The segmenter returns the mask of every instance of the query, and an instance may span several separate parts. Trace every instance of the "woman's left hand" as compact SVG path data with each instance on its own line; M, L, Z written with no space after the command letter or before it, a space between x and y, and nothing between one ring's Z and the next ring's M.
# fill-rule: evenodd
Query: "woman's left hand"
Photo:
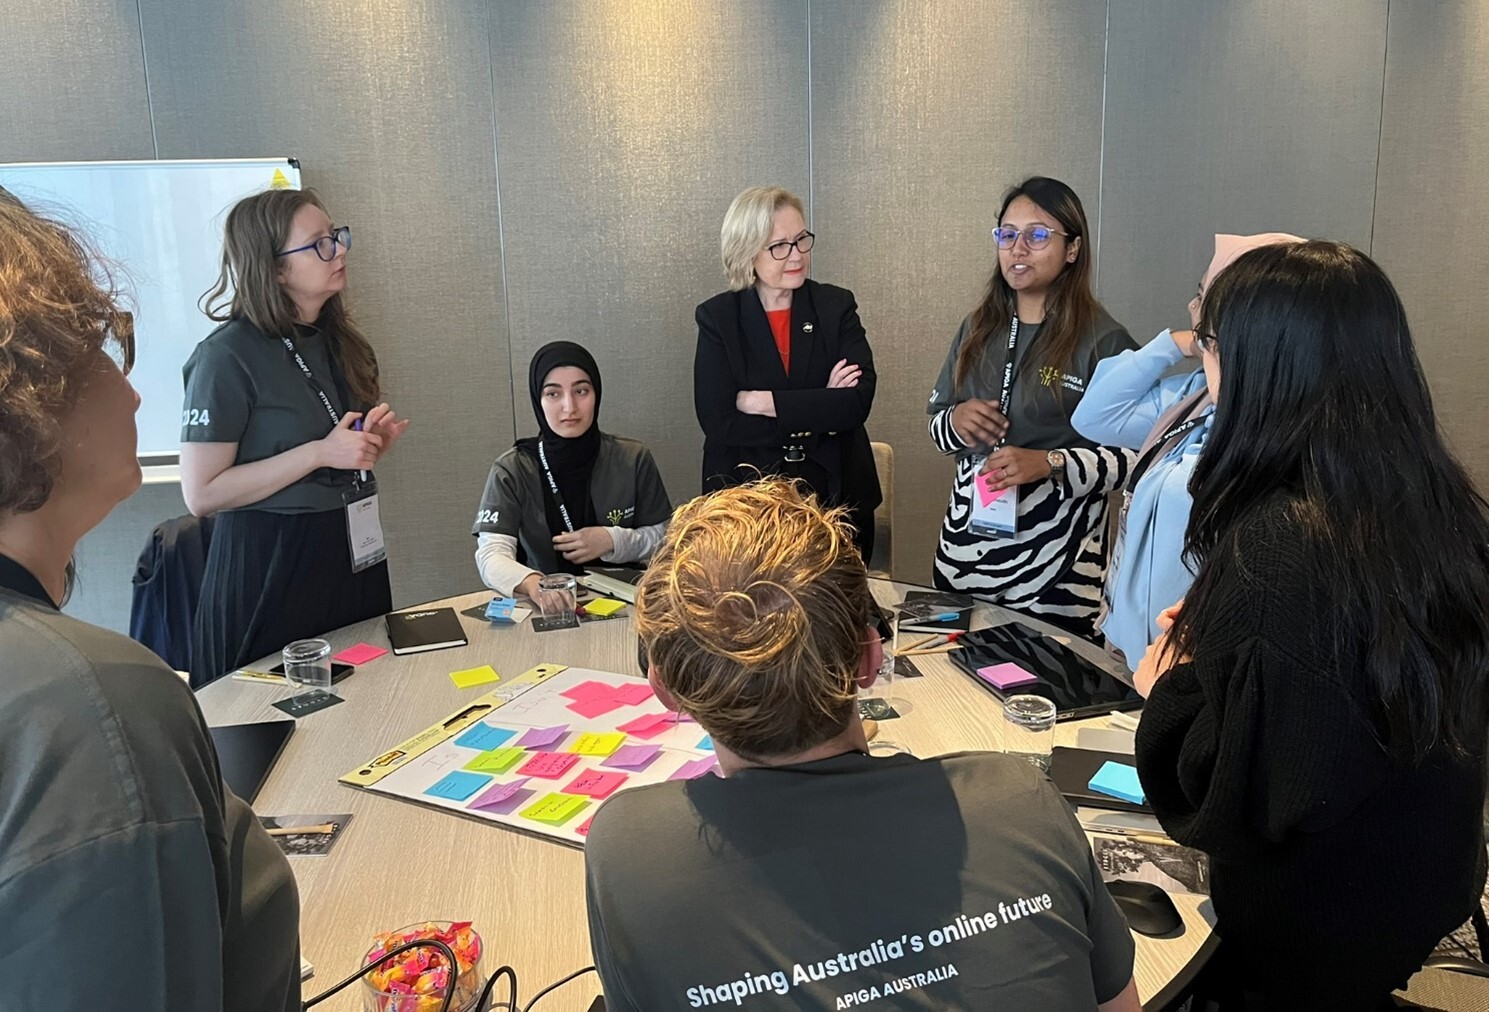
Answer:
M1048 477L1052 471L1046 451L1006 446L989 455L983 465L981 473L991 474L993 478L992 487L998 490L1042 480Z
M576 564L584 564L595 560L614 550L614 542L608 531L600 527L587 527L575 532L559 534L552 538L554 547L567 561Z
M405 419L400 421L394 412L387 403L382 403L369 410L363 421L363 431L374 433L382 438L383 444L379 455L387 455L410 424L411 420Z
M1190 658L1186 656L1176 656L1174 647L1170 640L1170 631L1183 606L1183 599L1161 612L1155 619L1161 633L1149 647L1134 673L1134 688L1144 699L1148 698L1156 682L1175 666L1189 662Z

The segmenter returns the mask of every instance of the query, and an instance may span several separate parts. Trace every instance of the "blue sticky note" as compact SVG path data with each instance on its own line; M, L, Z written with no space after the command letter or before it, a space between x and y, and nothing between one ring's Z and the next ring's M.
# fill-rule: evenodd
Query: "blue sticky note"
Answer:
M464 801L489 783L494 778L490 776L466 772L457 771L450 773L423 792L427 795L457 801Z
M455 744L465 747L485 751L503 746L508 740L515 736L515 731L483 724L477 724L455 740Z
M712 750L714 748L711 735L705 735L699 742L696 747L697 749Z
M1134 766L1107 760L1088 784L1091 790L1135 804L1144 804L1145 794L1140 782L1137 770Z

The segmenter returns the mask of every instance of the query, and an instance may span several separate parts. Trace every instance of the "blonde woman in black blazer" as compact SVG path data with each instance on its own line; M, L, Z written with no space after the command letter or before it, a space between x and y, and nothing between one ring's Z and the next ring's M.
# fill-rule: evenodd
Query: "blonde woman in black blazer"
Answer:
M806 229L801 200L782 188L754 187L743 192L730 204L721 231L721 253L730 289L700 304L695 312L699 330L695 362L695 409L704 434L702 486L706 493L766 475L787 475L804 481L826 504L849 507L859 549L866 562L873 551L873 511L883 500L865 426L877 385L871 350L851 291L808 279L813 234Z

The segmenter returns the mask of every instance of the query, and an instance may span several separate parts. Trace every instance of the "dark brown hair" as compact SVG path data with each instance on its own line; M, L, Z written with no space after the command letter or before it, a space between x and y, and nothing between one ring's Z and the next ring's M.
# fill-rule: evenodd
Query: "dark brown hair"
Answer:
M239 201L227 214L220 274L212 289L205 293L199 303L206 316L218 322L243 317L271 338L294 337L296 306L278 280L279 264L275 254L287 244L295 215L305 206L326 207L313 190L270 189ZM370 344L350 316L341 292L327 300L317 321L345 375L348 388L357 402L376 404L381 396L378 366Z
M1066 244L1081 239L1075 258L1052 283L1046 298L1044 319L1036 343L1024 357L1020 369L1022 375L1046 366L1066 371L1082 338L1089 332L1100 309L1091 287L1091 260L1088 225L1083 206L1074 191L1060 180L1036 176L1025 180L1005 193L998 215L1000 225L1011 203L1020 196L1027 197L1055 219L1066 234L1058 240ZM983 298L973 312L955 365L955 385L959 390L983 354L992 335L1008 331L1016 306L1014 290L1005 281L1000 265L995 265Z

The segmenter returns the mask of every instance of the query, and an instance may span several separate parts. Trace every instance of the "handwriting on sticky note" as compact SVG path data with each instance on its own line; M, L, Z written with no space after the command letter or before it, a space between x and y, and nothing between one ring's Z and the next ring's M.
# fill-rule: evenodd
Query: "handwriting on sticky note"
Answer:
M587 613L604 617L617 613L625 607L624 603L612 599L602 598L584 605Z
M490 664L454 672L449 675L457 688L464 689L499 681L501 677Z
M519 775L549 779L556 779L563 776L580 761L580 755L564 752L553 752L536 754L517 771Z
M598 756L608 756L625 743L626 734L619 732L585 732L571 745L568 751L575 755Z
M503 745L517 733L513 730L497 727L482 723L476 725L457 738L454 743L460 746L484 751L497 748Z
M463 801L490 782L492 777L473 773L456 771L448 774L424 791L425 795L457 801Z
M625 704L614 698L592 697L571 701L566 705L569 710L584 717L592 719L620 708Z
M990 473L979 473L975 482L981 506L986 507L1006 493L1007 489L998 489L992 488L995 480Z
M568 734L568 725L560 725L547 728L535 728L528 731L515 744L521 747L533 749L544 749L552 746Z
M364 643L360 643L334 655L332 660L354 665L364 664L387 654L389 650Z
M552 825L561 825L589 806L591 802L584 796L549 793L519 813L524 818Z
M625 745L618 749L607 758L602 765L612 767L636 770L644 770L661 754L662 745Z
M617 772L605 772L597 770L588 770L578 776L563 789L563 793L584 795L600 800L608 797L628 780L628 774Z
M590 818L578 826L575 830L576 834L587 838L593 819L593 815Z
M527 777L504 784L496 784L469 802L468 808L495 812L499 814L508 814L535 792L523 788L529 782Z
M465 764L464 769L484 773L504 773L529 756L528 752L516 747L502 747L483 752Z

